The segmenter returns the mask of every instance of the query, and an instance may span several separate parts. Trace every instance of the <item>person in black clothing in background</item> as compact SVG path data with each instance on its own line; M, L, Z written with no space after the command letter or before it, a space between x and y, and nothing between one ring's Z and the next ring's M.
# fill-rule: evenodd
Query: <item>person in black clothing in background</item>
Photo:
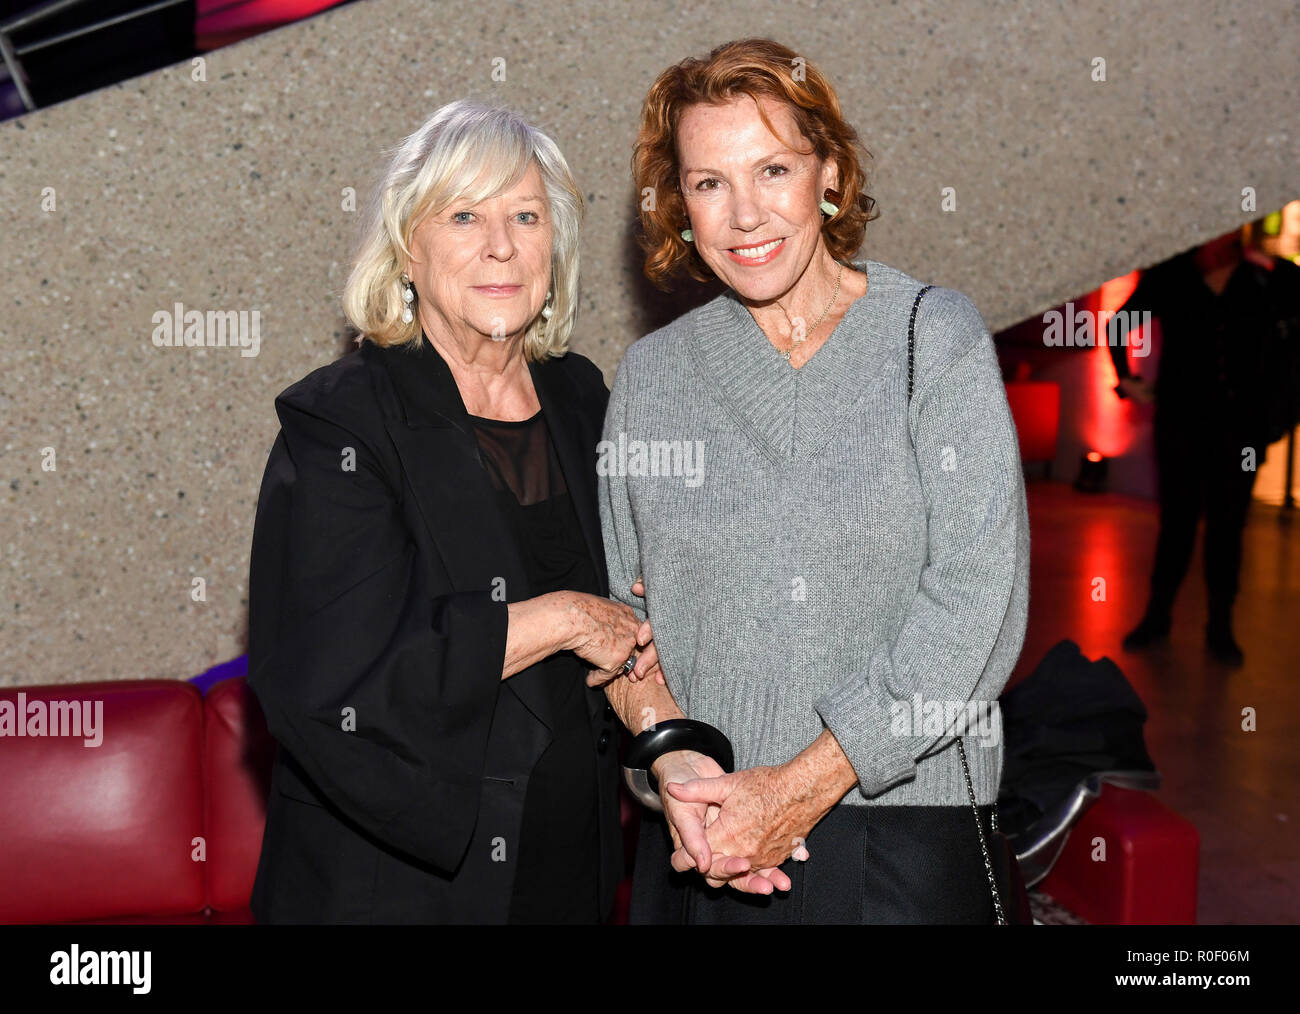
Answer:
M1188 566L1200 516L1205 514L1204 559L1209 611L1205 643L1213 656L1229 666L1241 665L1244 656L1232 633L1232 609L1238 588L1242 535L1258 466L1267 448L1296 422L1295 349L1300 301L1300 268L1283 259L1264 255L1243 242L1241 230L1236 230L1144 272L1136 289L1109 323L1108 345L1119 379L1117 396L1156 402L1154 432L1159 492L1160 524L1147 608L1139 624L1124 637L1124 649L1137 650L1164 638L1170 629L1172 604ZM1160 319L1163 339L1160 367L1154 385L1129 370L1122 327L1128 313L1145 311Z

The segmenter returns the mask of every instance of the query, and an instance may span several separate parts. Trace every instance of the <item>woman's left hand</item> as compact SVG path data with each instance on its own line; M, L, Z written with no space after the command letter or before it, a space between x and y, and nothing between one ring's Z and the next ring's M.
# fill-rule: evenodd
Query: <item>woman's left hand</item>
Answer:
M714 855L737 856L749 859L753 869L780 890L790 890L790 879L777 867L792 856L801 861L809 858L805 843L810 831L826 812L824 806L814 799L796 800L789 784L787 766L760 766L721 776L668 785L668 791L679 800L714 803L721 808L707 830L708 845ZM706 876L706 881L715 887L727 883L742 891L750 890L751 873L729 879ZM675 871L689 869L689 858L680 850L673 854L671 862Z

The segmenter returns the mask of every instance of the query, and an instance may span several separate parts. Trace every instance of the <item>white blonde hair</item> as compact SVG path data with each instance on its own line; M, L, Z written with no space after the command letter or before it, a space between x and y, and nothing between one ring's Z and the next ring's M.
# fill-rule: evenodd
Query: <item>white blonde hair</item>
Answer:
M401 275L404 261L411 259L410 241L415 228L425 217L461 200L471 204L499 195L517 184L532 163L537 165L545 189L553 224L551 273L552 315L548 320L538 316L527 328L523 342L525 357L535 361L565 355L576 317L579 279L579 245L584 201L563 154L550 137L507 108L460 100L442 106L396 149L362 217L356 252L341 299L345 316L363 337L384 346L419 342L421 331L418 315L404 323Z

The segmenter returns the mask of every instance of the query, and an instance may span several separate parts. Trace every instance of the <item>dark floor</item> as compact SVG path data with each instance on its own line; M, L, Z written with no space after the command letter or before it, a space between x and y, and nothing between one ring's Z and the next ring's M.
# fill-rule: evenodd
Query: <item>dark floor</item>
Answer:
M1195 823L1201 835L1198 922L1203 924L1300 923L1300 707L1296 700L1300 674L1300 515L1254 503L1244 536L1241 588L1234 616L1236 636L1245 656L1244 667L1231 671L1215 663L1204 651L1205 592L1199 543L1174 609L1174 629L1166 646L1128 655L1120 642L1144 608L1157 528L1155 503L1116 494L1084 495L1061 483L1031 480L1028 489L1032 550L1029 627L1013 681L1027 674L1054 643L1072 638L1090 659L1108 655L1119 665L1148 707L1147 747L1163 777L1160 799ZM1254 708L1257 732L1242 731L1244 708ZM1106 601L1092 600L1095 577L1106 578Z

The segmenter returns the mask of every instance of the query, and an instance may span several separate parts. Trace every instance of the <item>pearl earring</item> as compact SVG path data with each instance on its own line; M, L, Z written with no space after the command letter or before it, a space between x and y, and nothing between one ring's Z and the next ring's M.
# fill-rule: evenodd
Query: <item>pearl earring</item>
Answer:
M551 306L552 292L548 290L546 301L541 311L541 316L548 321L552 316L554 311Z
M413 319L413 314L411 305L415 298L415 294L409 278L407 274L403 272L400 277L404 286L402 297L405 304L402 314L402 319L404 323L410 323Z

